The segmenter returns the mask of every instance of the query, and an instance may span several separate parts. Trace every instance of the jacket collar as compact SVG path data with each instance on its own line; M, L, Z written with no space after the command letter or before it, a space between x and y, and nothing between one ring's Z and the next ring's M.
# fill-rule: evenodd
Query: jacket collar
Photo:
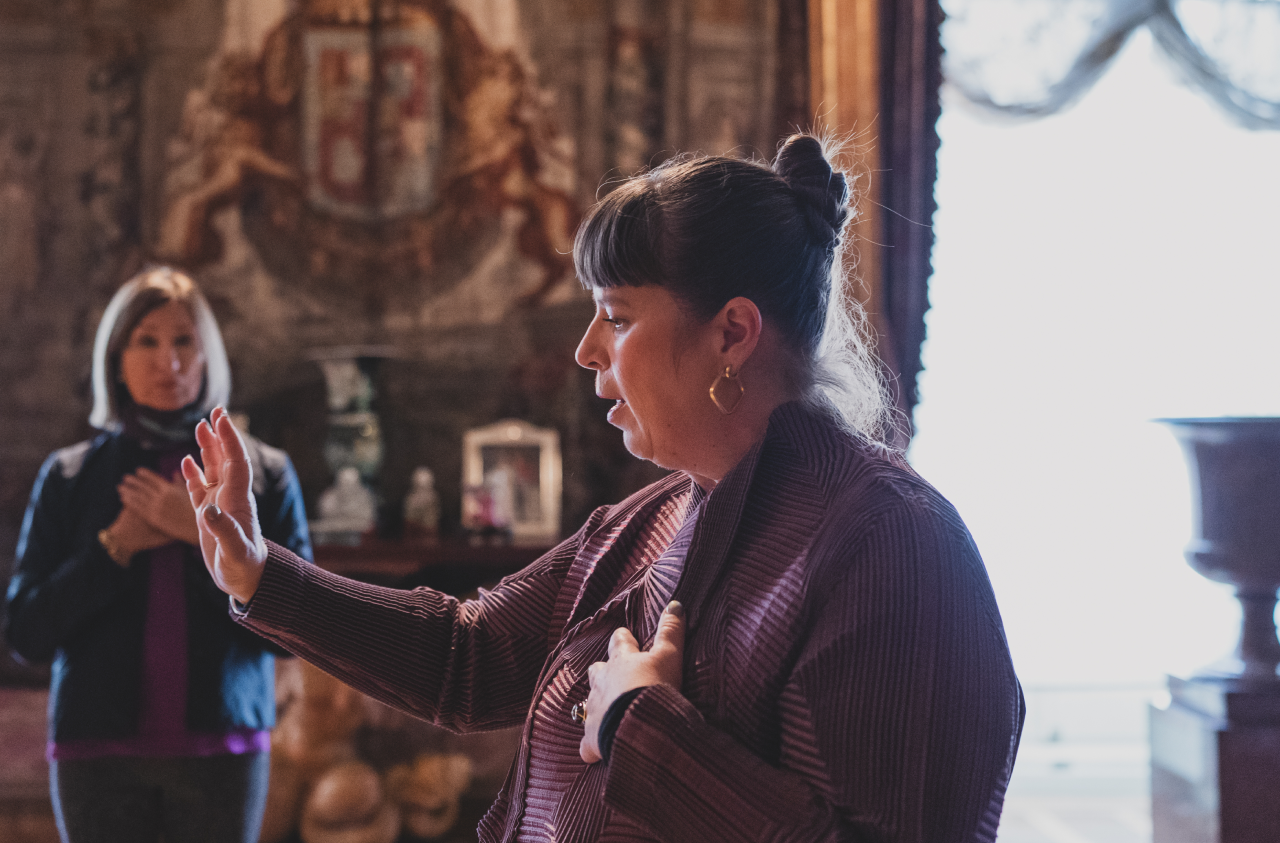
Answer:
M691 632L697 625L703 605L726 566L758 466L764 453L778 447L790 447L796 451L803 466L814 466L818 453L830 452L831 442L842 435L830 419L798 402L789 402L778 407L771 413L764 438L755 444L710 493L704 503L686 559L682 575L673 597L685 606L687 627Z
M582 579L571 591L575 596L566 614L565 629L572 627L596 610L604 602L616 583L628 558L635 533L642 529L655 510L672 497L687 492L693 481L688 475L677 471L642 489L611 508L611 513L585 535L581 560L570 576Z

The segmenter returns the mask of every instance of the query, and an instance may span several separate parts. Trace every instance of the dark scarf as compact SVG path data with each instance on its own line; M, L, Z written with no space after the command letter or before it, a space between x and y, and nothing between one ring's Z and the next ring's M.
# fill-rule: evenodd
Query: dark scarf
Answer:
M200 399L180 409L172 411L163 411L137 404L130 399L122 398L118 403L123 435L138 441L146 449L165 449L193 445L195 440L195 425L208 415L200 407Z

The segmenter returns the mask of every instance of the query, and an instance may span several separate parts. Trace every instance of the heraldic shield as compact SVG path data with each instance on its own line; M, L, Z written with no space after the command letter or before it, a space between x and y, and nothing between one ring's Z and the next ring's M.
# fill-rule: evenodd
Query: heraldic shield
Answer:
M344 218L372 221L426 211L435 201L437 168L442 148L442 111L441 100L442 51L440 30L432 20L418 20L411 26L362 27L308 26L303 38L306 65L302 109L303 139L302 150L308 200L316 209Z

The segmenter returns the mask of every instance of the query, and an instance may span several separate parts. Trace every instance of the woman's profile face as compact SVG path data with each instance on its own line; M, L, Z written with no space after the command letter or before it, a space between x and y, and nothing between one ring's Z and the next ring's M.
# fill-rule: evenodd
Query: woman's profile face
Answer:
M716 374L717 364L706 329L684 314L676 299L661 286L595 289L596 313L576 352L577 363L596 372L595 394L616 402L607 414L609 422L623 431L624 443L631 454L661 466L697 474L707 435L715 429L715 410L707 392Z
M133 329L120 358L121 377L133 401L142 406L161 411L178 410L192 403L199 397L205 371L205 354L192 314L184 303L173 301L154 309L145 315Z

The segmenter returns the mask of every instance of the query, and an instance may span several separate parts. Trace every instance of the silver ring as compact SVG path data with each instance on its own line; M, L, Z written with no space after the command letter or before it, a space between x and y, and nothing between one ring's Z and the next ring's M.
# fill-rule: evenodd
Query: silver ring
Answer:
M585 701L573 705L570 712L570 716L573 721L579 724L585 724L587 717L587 709Z

